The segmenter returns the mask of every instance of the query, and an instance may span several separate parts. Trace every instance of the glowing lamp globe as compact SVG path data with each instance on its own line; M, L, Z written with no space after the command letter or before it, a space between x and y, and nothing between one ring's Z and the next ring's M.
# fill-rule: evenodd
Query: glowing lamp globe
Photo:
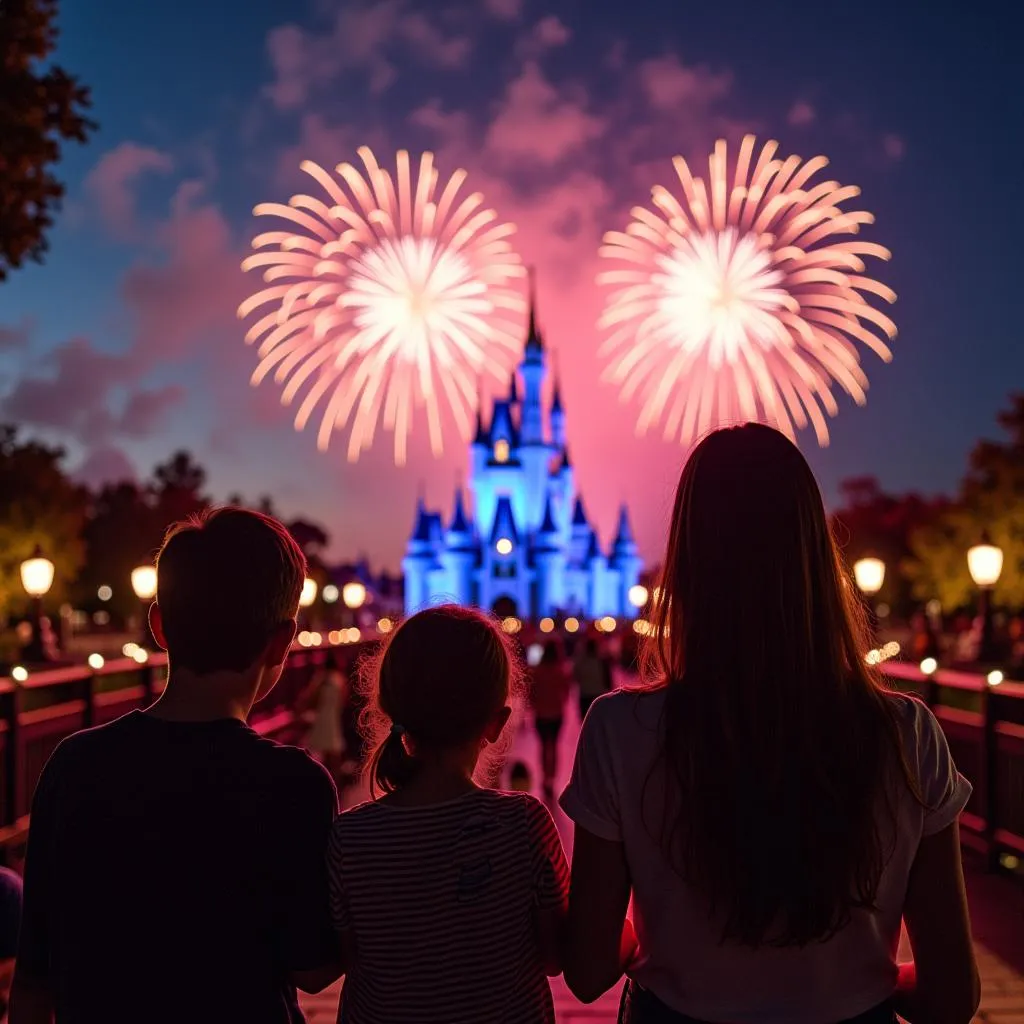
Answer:
M22 562L20 568L21 581L25 591L31 598L41 598L47 594L53 583L55 567L53 563L42 554L41 550L37 547L32 557Z
M323 588L322 597L325 603L332 604L337 602L340 592L338 587L333 584L328 584Z
M498 554L504 556L511 554L513 547L513 543L510 538L502 537L497 540L495 547Z
M355 609L360 607L365 603L367 596L366 586L359 582L353 581L345 584L342 590L342 599L346 607L350 609Z
M973 546L967 553L968 566L970 574L975 584L980 588L986 589L995 586L1001 575L1003 564L1003 550L984 539L980 544Z
M299 606L305 608L310 607L316 599L318 591L318 585L314 579L308 577L304 579L299 599Z
M647 603L649 596L648 590L644 585L637 584L630 588L628 594L628 598L631 605L635 608L639 609L644 607Z
M885 564L881 559L870 557L859 559L854 565L854 575L858 588L866 595L874 595L881 589L885 576Z
M140 601L148 601L153 599L157 592L157 571L155 567L150 565L143 565L132 570L131 577L132 589Z

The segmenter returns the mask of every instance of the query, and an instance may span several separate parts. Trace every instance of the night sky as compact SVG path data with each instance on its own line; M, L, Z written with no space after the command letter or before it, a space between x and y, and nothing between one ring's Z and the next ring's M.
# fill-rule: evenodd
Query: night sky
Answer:
M88 482L144 474L176 448L187 447L208 467L214 496L272 494L284 515L305 514L328 526L337 556L364 554L396 568L412 521L417 486L447 512L466 450L452 433L443 460L430 459L424 437L412 445L409 466L395 470L388 433L356 466L347 465L342 434L325 456L316 450L315 429L297 434L272 382L252 390L247 382L256 362L233 311L258 280L238 270L256 228L250 209L261 200L285 201L304 181L297 164L307 157L332 167L367 142L387 164L398 147L433 150L445 175L463 165L501 217L519 225L517 249L538 271L540 325L561 363L571 449L588 509L607 540L618 502L628 497L644 554L655 558L683 451L678 445L633 436L634 411L598 380L596 252L603 231L625 227L629 206L647 202L652 183L674 184L670 158L679 152L703 168L714 138L777 138L783 155L830 156L829 176L863 188L862 204L878 218L863 236L891 248L894 261L872 269L898 293L894 363L863 353L871 387L865 409L842 397L825 451L807 433L800 439L831 502L843 477L872 473L891 489L953 489L976 437L995 433L994 418L1009 391L1024 386L1024 350L1019 323L1024 275L1024 123L1018 51L1022 25L1009 22L1009 3L940 4L894 0L846 5L650 0L381 0L246 0L62 0L60 61L92 88L98 131L87 147L69 147L62 168L69 194L45 264L14 273L0 289L0 417L68 447L70 465Z

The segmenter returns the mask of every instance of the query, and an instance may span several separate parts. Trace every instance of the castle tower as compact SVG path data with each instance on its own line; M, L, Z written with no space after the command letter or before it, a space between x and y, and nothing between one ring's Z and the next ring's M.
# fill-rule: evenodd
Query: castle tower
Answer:
M550 492L545 505L544 517L535 538L534 559L536 570L536 589L535 612L538 617L552 615L564 606L564 580L566 559L564 546L561 541L559 528L554 515Z
M413 612L426 606L432 596L429 581L430 571L435 562L435 553L431 535L431 518L421 497L418 501L415 521L402 564L405 581L405 605L407 612Z
M543 430L543 415L541 395L546 371L544 363L544 350L543 341L536 322L536 300L534 275L531 268L529 280L529 323L523 358L519 368L523 381L523 390L521 424L521 440L524 445L540 445L544 443Z
M624 502L620 507L618 526L609 561L610 565L617 572L616 591L617 615L632 618L638 613L629 600L629 590L638 583L643 564L629 519L628 510Z
M445 536L445 543L440 558L448 580L448 586L455 601L461 604L472 604L475 599L473 575L476 559L476 552L474 532L464 507L462 486L456 488L453 515Z
M551 443L558 449L564 449L566 444L565 418L560 389L560 380L556 369L550 414Z

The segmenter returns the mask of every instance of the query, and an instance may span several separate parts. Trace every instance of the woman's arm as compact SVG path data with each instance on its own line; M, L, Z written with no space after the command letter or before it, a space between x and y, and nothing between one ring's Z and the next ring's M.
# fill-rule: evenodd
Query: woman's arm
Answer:
M913 1024L969 1024L980 1003L980 981L972 943L961 857L958 824L954 823L935 834L923 838L911 869L904 909L904 918L914 956L914 963L901 965L895 1007L898 1013Z
M636 940L632 925L626 918L631 889L631 881L622 843L599 838L576 824L574 836L569 907L563 961L565 980L572 993L585 1003L593 1002L619 979L636 953Z

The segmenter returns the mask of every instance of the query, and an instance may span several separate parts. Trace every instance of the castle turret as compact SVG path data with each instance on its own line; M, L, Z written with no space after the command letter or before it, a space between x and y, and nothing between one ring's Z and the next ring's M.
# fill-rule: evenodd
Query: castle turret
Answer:
M556 448L564 450L566 444L565 417L562 401L559 378L556 372L553 389L550 416L551 441Z
M446 573L453 598L460 604L471 604L474 599L473 575L476 559L476 546L473 528L464 506L462 486L456 488L452 518L446 532L444 550L441 555L441 561Z
M552 615L564 606L564 578L566 558L558 524L553 509L552 496L549 491L545 504L544 516L534 542L534 560L536 575L536 612L538 616Z
M617 531L612 547L610 565L616 572L616 614L625 617L634 617L638 613L629 600L629 590L638 583L642 567L642 560L639 555L639 550L633 534L626 505L621 504Z
M522 443L526 445L540 445L544 443L543 429L542 390L546 371L544 363L544 350L543 341L536 322L536 301L534 275L531 269L530 275L529 314L529 324L523 358L519 370L523 380L524 390L522 405L521 427Z
M434 549L431 526L431 519L422 497L418 500L416 515L403 562L403 569L405 580L405 608L408 615L427 605L431 596L429 581L430 572L436 561L437 553Z
M569 550L570 561L579 565L585 564L594 533L587 518L582 498L577 496L573 510L570 529Z
M470 447L471 471L471 479L475 479L483 469L489 456L491 448L490 432L485 422L481 394L476 414L476 423L474 437Z

